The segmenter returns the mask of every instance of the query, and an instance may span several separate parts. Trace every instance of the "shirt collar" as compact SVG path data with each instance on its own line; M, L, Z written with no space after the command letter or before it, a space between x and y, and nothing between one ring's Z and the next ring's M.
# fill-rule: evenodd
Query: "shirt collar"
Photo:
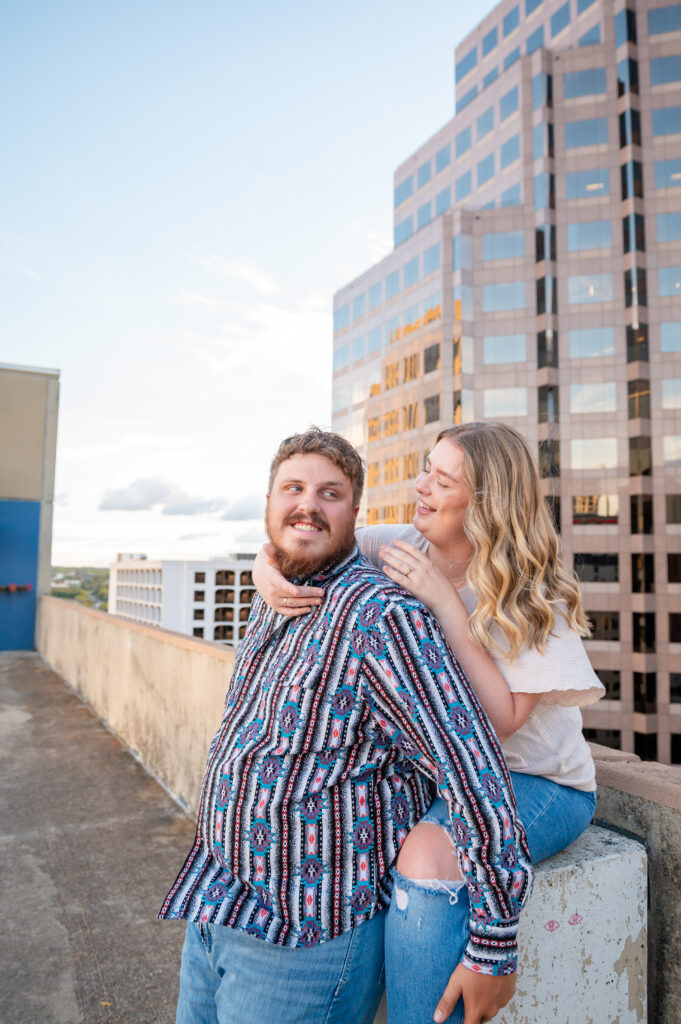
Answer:
M297 578L291 581L299 585L318 586L316 585L325 584L337 578L355 561L361 557L357 543L354 543L352 550L343 560L332 565L325 566L318 570L310 577L306 579L302 578Z

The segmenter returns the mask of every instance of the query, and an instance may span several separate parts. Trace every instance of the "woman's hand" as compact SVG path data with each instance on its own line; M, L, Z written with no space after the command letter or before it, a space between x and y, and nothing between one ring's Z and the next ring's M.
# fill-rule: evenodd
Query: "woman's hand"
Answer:
M273 544L265 543L258 553L252 570L254 583L263 600L276 612L287 617L293 617L308 613L314 608L320 605L325 590L315 587L293 585L283 576L276 561L276 550Z
M483 1024L492 1020L496 1013L508 1003L514 994L516 986L516 973L500 976L490 976L476 973L459 964L453 973L434 1015L434 1020L438 1022L447 1021L459 999L463 997L464 1009L463 1024Z
M382 546L379 553L385 564L382 569L391 579L411 592L438 618L450 607L452 602L462 602L456 590L442 572L433 565L427 555L412 545L397 539L391 547Z

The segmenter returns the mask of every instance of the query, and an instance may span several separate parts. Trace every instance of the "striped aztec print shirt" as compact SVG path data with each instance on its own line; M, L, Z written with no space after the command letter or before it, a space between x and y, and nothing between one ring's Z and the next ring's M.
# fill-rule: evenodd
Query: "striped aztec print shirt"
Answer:
M307 581L326 590L321 606L305 616L289 619L278 615L256 595L245 637L238 651L222 722L211 744L201 795L195 843L158 916L222 924L284 946L307 946L336 937L385 909L391 895L390 869L407 834L427 809L437 788L450 807L454 834L470 899L470 938L462 963L480 973L501 974L515 971L518 915L530 895L532 872L524 831L517 817L509 776L496 735L430 613L411 595L394 584L355 550L343 562Z

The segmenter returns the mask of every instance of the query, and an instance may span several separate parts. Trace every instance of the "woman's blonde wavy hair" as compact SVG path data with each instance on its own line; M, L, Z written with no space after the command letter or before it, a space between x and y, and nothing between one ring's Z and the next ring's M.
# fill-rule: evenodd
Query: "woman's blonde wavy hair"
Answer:
M513 661L525 645L542 652L555 623L556 612L564 615L570 627L582 636L589 636L590 629L582 608L579 586L574 573L567 568L559 555L558 540L551 515L541 491L538 469L526 440L513 428L498 422L473 422L442 430L436 441L446 438L457 444L464 454L464 476L472 494L464 521L464 529L475 550L466 574L467 582L476 593L478 601L469 621L470 634L485 648L496 647ZM491 629L495 623L509 647L505 650L492 636Z

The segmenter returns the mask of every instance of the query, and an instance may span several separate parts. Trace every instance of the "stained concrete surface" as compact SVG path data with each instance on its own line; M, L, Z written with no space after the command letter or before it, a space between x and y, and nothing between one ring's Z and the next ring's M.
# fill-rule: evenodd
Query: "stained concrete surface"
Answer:
M181 923L156 921L156 914L193 840L194 826L173 801L36 654L0 653L0 902L3 920L0 932L0 1024L172 1024L184 927Z

